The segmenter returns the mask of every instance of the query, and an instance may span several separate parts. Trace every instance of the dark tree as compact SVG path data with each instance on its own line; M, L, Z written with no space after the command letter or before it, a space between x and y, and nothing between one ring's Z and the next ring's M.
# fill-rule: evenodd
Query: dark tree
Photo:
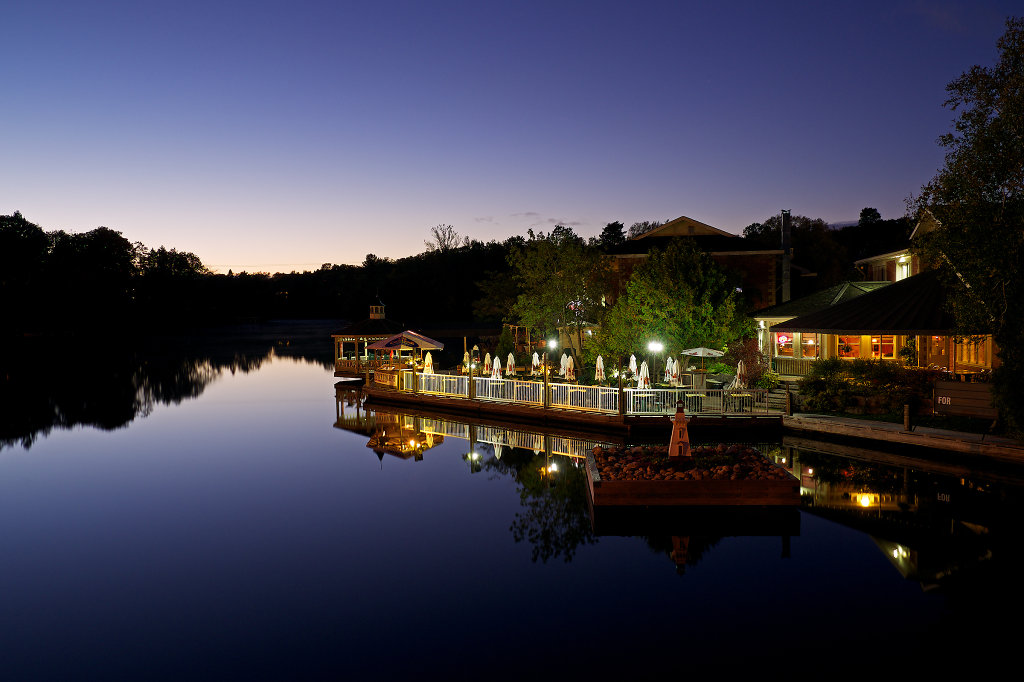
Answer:
M953 131L938 138L946 150L945 163L914 203L926 229L914 245L925 259L937 266L951 293L948 300L961 335L992 334L998 347L1002 364L994 373L994 392L1000 412L1015 429L1024 430L1024 399L1019 388L1024 384L1024 304L1024 278L1019 270L1024 259L1024 18L1010 18L997 44L999 55L995 67L974 66L947 85L948 98L945 105L957 114Z
M615 221L607 224L603 229L597 240L599 247L606 251L621 244L626 240L625 229L623 223L619 221Z

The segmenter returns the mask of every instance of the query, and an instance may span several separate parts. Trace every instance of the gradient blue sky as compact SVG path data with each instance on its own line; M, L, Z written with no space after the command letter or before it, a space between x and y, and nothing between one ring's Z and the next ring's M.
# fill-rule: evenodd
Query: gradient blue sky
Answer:
M360 263L367 253L396 258L421 252L432 225L451 223L462 234L486 241L564 223L586 237L598 234L605 224L690 216L734 233L783 209L833 222L856 220L863 206L877 207L885 218L902 216L905 202L943 163L936 137L948 129L953 115L942 107L947 83L974 64L992 65L1006 16L1024 11L1019 1L763 2L274 2L62 2L6 0L0 8L0 84L4 93L1 114L0 214L18 211L48 230L112 227L133 241L193 251L215 270L285 271L315 268L322 263Z

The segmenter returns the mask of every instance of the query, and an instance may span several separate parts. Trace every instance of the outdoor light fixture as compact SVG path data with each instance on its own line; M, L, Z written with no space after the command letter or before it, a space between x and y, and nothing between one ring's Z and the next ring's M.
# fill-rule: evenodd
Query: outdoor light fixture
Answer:
M557 345L557 341L553 339L552 339L548 341L548 345L551 350L555 349Z
M648 344L649 350L655 353L660 353L664 348L663 344L657 341L653 341Z

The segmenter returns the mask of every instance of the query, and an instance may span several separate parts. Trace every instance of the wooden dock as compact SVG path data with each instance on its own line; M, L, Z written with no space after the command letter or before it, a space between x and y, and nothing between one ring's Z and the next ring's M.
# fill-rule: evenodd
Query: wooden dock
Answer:
M378 384L368 383L362 389L371 403L412 405L462 418L479 419L483 417L496 418L526 426L530 425L554 427L563 426L621 437L666 437L672 426L671 415L621 415L475 399L401 391ZM782 414L694 414L690 419L690 431L700 437L712 438L727 433L736 441L736 433L757 431L759 439L767 433L781 433Z

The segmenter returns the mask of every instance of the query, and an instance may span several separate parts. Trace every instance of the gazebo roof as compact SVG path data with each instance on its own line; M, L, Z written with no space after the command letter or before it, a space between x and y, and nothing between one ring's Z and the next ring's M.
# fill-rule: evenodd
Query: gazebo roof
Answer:
M351 324L333 333L332 336L337 337L368 339L381 339L386 338L402 331L404 324L383 318L368 318Z
M409 330L406 330L390 337L369 345L368 348L372 350L440 350L444 348L444 344Z

